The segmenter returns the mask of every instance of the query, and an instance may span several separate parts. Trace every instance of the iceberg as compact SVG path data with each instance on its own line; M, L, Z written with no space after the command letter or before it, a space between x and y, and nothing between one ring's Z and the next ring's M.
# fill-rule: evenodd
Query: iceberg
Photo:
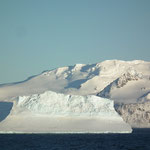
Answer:
M114 107L114 102L111 100L99 97L92 95L83 96L75 95L67 95L54 92L50 91L47 91L41 94L35 94L28 96L20 96L13 99L13 105L12 109L6 119L3 120L0 124L0 132L3 133L128 133L132 132L131 127L126 123L123 120L115 110Z

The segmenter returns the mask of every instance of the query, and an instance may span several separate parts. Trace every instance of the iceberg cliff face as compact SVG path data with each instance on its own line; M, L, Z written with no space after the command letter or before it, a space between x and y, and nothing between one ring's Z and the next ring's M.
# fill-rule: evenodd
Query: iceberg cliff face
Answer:
M46 132L47 133L70 133L74 132L95 133L102 133L109 132L118 133L123 132L128 133L132 131L131 127L123 121L123 120L115 110L114 107L113 101L95 96L91 95L87 96L67 95L57 93L50 91L48 91L42 94L36 94L28 96L22 96L15 98L13 108L9 116L2 122L0 127L0 131L7 132L27 132L42 133Z
M66 95L57 93L50 91L48 91L42 94L36 94L29 96L21 96L17 98L17 107L24 109L27 109L33 113L40 114L45 114L59 116L90 116L113 117L117 117L118 119L118 115L115 111L113 106L114 104L114 102L110 100L104 98L100 98L96 96L92 95L86 96L70 95Z

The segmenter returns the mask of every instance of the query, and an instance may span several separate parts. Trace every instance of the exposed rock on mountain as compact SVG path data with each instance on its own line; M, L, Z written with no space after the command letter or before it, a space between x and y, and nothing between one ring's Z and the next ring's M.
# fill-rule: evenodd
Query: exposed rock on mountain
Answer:
M137 127L135 128L142 127L150 127L150 101L143 103L126 104L123 104L116 106L116 111L123 117L124 121L129 123L132 127Z

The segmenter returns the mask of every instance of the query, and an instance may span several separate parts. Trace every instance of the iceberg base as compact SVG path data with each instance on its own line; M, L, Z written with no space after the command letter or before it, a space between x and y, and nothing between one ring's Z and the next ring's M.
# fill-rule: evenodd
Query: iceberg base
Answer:
M32 116L34 117L11 116L1 123L0 129L0 133L131 133L132 131L131 127L127 124L122 121L111 119L107 120L107 119L95 117L96 118L91 117L87 118L77 117L54 117L56 118L44 116L40 117Z

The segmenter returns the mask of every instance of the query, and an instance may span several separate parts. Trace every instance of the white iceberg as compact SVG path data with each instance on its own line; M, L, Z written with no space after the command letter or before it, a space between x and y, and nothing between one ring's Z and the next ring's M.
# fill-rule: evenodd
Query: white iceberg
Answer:
M9 132L16 133L128 133L132 132L131 127L126 123L123 120L115 110L113 101L108 99L102 98L92 95L85 96L71 95L65 95L50 91L48 91L42 94L36 94L28 96L20 96L14 99L13 103L14 103L11 111L7 118L0 123L0 132L7 133L11 133Z

